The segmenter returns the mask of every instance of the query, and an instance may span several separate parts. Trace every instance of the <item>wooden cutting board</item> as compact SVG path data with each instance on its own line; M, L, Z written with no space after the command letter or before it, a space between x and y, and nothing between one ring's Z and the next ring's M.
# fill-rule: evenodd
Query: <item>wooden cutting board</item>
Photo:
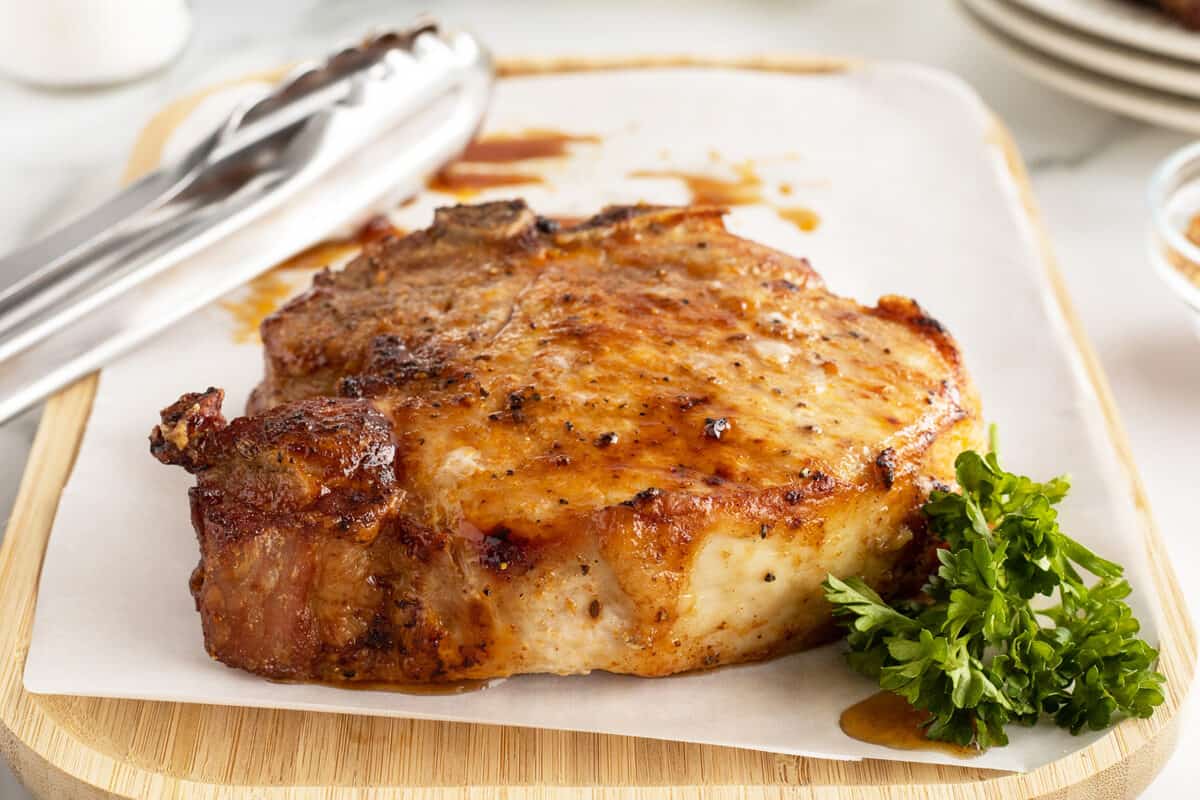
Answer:
M1150 720L1127 720L1089 748L1027 774L885 761L839 762L700 745L585 733L290 711L27 694L21 687L41 564L61 490L69 476L96 389L95 376L83 380L49 400L27 466L0 554L0 749L30 790L40 798L326 798L559 797L610 796L860 798L1133 798L1147 786L1171 754L1177 734L1179 710L1194 674L1196 637L1150 510L1106 381L1072 307L1043 232L1039 241L1043 263L1106 417L1108 432L1123 464L1139 515L1162 612L1161 669L1167 676L1167 700ZM806 73L849 69L846 61L778 58L731 62L665 58L609 61L579 60L500 62L501 76L600 69L710 66ZM130 157L129 179L154 167L167 136L201 99L199 95L172 105L150 122ZM1004 154L1034 228L1042 232L1021 158L999 123L993 142Z

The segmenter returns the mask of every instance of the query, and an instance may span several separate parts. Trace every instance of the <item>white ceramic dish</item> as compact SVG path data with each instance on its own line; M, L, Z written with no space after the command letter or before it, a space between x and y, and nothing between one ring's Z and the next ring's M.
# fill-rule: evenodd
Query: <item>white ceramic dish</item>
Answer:
M988 419L999 424L1008 467L1042 478L1069 471L1074 487L1060 514L1066 530L1127 568L1136 593L1130 600L1152 642L1158 626L1141 529L1100 408L1060 310L991 111L958 79L923 67L879 64L835 74L796 75L719 69L666 69L585 73L506 79L498 84L486 128L500 133L543 128L601 137L598 143L574 145L568 158L516 167L537 171L544 183L491 190L474 200L522 196L541 214L582 216L614 202L682 203L690 194L679 179L636 177L638 170L677 170L735 177L749 169L761 180L762 202L736 207L727 220L731 231L810 259L834 291L871 303L887 292L913 295L957 336L980 390ZM145 438L160 408L182 393L213 384L227 388L227 412L235 415L263 370L260 345L236 341L237 320L218 304L192 315L151 343L104 369L72 475L64 490L47 548L24 679L28 691L451 720L588 731L707 743L821 757L965 763L942 751L897 751L849 739L838 728L839 713L877 688L845 667L838 645L744 667L649 680L601 673L574 677L523 675L478 693L432 696L273 683L211 661L202 648L200 625L186 584L198 555L186 503L191 477L153 461ZM965 761L973 767L1028 770L1075 752L1106 735L1095 731L1076 736L1050 725L1012 731L1012 744ZM457 202L455 197L425 191L393 218L409 230L429 224L434 207ZM814 231L800 230L777 212L798 205L816 212L822 221ZM258 230L263 244L274 240L271 228Z
M1122 44L1157 54L1200 63L1200 33L1188 30L1151 5L1129 0L1015 0L1021 5L1078 30Z
M1184 234L1191 219L1200 213L1200 143L1194 143L1172 154L1156 170L1150 182L1149 201L1151 212L1151 224L1148 239L1148 255L1160 277L1193 310L1197 334L1200 335L1200 284L1189 279L1180 268L1181 261L1195 266L1192 273L1200 279L1200 246Z
M1200 64L1163 57L1111 43L1077 31L1047 18L1023 9L1011 0L963 0L964 4L991 25L1036 50L1091 71L1123 81L1200 99Z
M1200 100L1195 100L1102 76L1052 57L1020 42L987 22L970 7L967 0L959 0L968 18L975 23L978 30L1010 56L1016 66L1031 77L1086 102L1122 114L1158 125L1190 133L1200 133Z

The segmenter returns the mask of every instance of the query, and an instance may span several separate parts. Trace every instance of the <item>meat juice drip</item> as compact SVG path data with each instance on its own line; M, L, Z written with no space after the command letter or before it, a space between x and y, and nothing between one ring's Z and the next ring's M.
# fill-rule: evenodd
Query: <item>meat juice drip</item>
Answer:
M534 159L563 157L569 154L568 145L575 143L600 143L600 137L592 135L579 135L541 129L531 129L518 134L495 134L473 141L458 159L458 163L511 163Z
M273 267L269 272L308 271L317 270L352 256L368 244L391 236L396 237L404 236L406 231L393 225L388 217L380 214L371 217L351 236L326 240L312 245Z
M244 343L251 342L257 339L262 321L280 307L286 299L292 295L295 290L291 282L273 269L256 278L246 285L237 299L224 299L220 301L221 307L233 316L235 326L233 334L235 342Z
M540 176L531 173L492 169L494 165L519 163L528 161L561 158L569 154L568 146L575 143L597 143L601 140L597 136L572 134L540 129L533 129L515 134L494 134L473 141L456 160L442 169L429 180L427 187L431 190L454 195L461 199L472 197L486 189L505 186L539 184L543 182Z
M630 173L631 177L656 178L672 178L682 181L688 189L692 205L732 206L753 204L763 201L762 181L749 161L733 165L735 177L731 179L717 177L712 175L674 170L640 170Z
M257 339L262 321L280 307L295 291L294 282L280 273L316 270L351 256L368 243L390 236L401 236L404 232L393 226L386 216L376 215L367 221L353 236L320 242L301 251L249 282L237 299L222 299L220 306L234 317L234 339L238 342L251 342Z
M733 165L734 178L721 178L709 174L672 170L638 170L630 173L630 177L654 178L672 178L682 181L688 189L691 205L716 206L735 206L756 204L765 202L762 180L750 160ZM820 217L809 208L798 207L775 208L777 214L803 232L812 232L820 225ZM794 190L792 184L784 182L778 186L779 195L790 196Z
M465 171L450 165L434 175L427 184L427 189L446 194L451 194L461 199L473 197L485 189L508 186L539 184L543 182L539 176L513 172L487 172Z
M922 724L929 719L929 713L912 707L903 697L891 692L881 691L847 708L840 716L839 725L844 733L854 739L895 749L906 750L932 750L945 752L960 757L971 757L980 753L977 749L926 738Z
M820 218L813 210L803 207L777 208L776 213L783 219L789 222L802 232L812 232L820 225Z

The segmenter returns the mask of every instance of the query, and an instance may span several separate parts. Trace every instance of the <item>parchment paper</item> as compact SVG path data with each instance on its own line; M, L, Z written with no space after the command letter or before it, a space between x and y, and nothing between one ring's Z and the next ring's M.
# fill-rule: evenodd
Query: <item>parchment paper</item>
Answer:
M629 177L634 170L679 170L731 176L734 165L748 160L762 180L766 203L734 208L727 221L734 231L810 259L834 290L870 303L885 292L913 295L957 336L980 388L988 419L999 423L1007 465L1041 478L1069 471L1075 485L1062 510L1064 528L1089 546L1127 565L1146 636L1157 641L1154 601L1131 499L1034 247L1031 230L993 138L994 122L973 93L952 77L909 65L874 65L839 75L808 76L695 69L614 72L507 79L498 84L487 128L495 132L542 128L602 137L598 144L575 144L570 158L536 164L544 184L488 191L477 199L522 195L542 214L584 216L614 201L686 202L689 194L678 179ZM236 413L261 373L260 345L234 342L234 319L214 304L104 371L76 466L62 498L43 568L34 630L24 678L30 692L258 706L560 728L699 742L838 759L879 758L956 764L956 757L933 751L895 751L854 741L838 730L838 714L874 688L843 665L840 644L762 664L659 680L596 674L580 677L522 676L471 694L423 696L272 683L214 662L205 653L187 581L198 556L185 496L192 477L152 461L146 438L159 409L184 392L219 384L228 390L227 411ZM970 760L977 767L1030 770L1085 746L1102 734L1071 735L1048 725L1013 731L1012 744ZM285 229L272 222L231 252L200 254L189 269L202 269L205 258L256 258L279 249ZM428 191L392 216L409 230L429 224L434 207L457 201ZM822 220L814 232L804 232L777 216L774 206L807 206ZM192 123L176 137L195 136L204 126Z

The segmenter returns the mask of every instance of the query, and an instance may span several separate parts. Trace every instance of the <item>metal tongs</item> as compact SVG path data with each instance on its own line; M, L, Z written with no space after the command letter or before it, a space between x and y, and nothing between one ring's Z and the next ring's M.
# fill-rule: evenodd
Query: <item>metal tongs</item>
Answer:
M270 266L262 263L250 271L233 269L206 278L203 290L171 295L150 287L181 262L276 209L383 134L406 124L421 126L410 146L378 166L393 186L412 187L460 152L482 122L492 78L490 59L478 42L467 33L444 34L431 22L404 31L376 36L319 64L302 64L264 98L234 111L224 123L179 160L140 179L100 207L40 241L0 259L0 423Z

